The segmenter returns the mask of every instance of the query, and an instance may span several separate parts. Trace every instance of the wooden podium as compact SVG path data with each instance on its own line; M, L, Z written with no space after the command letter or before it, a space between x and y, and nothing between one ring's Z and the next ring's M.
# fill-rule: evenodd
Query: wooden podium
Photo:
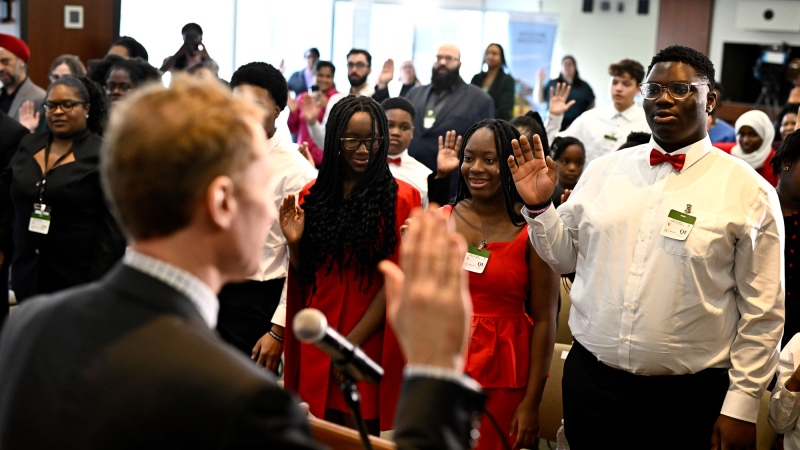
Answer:
M315 439L333 449L340 450L361 450L363 449L358 431L309 416L308 417ZM369 437L374 450L396 450L395 444L387 440L371 436Z

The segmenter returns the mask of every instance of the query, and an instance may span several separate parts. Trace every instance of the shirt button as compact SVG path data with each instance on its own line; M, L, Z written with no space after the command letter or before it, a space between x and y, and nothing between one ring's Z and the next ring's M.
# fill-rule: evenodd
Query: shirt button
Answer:
M631 303L627 303L625 304L626 308L630 309L632 308L632 304Z
M655 205L654 203L651 203L649 206L650 209L654 209Z
M631 272L635 275L638 275L639 272L635 269Z
M666 175L663 175L659 178L664 179L666 178Z
M39 255L38 254L40 253L39 250L40 249L35 249L35 254Z
M627 338L626 337L622 337L621 340L624 344L625 343L627 342Z
M642 235L641 235L640 239L641 241L645 241L646 240L646 236Z

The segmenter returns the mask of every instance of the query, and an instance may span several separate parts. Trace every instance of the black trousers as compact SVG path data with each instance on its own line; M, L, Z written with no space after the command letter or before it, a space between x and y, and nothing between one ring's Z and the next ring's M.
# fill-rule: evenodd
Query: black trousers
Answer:
M260 338L269 331L272 325L272 317L279 303L285 278L281 278L262 282L249 280L241 283L230 283L225 285L218 295L220 302L217 329L223 339L240 350L250 358L253 347Z
M565 362L562 384L565 435L572 450L607 448L624 449L709 449L714 424L718 417L729 385L728 369L709 369L689 375L651 376L635 375L625 371L615 369L597 361L596 357L576 340Z

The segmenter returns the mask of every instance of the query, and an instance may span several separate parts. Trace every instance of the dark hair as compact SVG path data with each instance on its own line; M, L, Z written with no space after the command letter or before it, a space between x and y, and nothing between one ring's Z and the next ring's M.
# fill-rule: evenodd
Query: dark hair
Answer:
M610 76L622 76L626 74L630 75L636 82L638 84L642 83L644 76L644 68L639 62L631 59L623 59L617 63L611 64L608 70Z
M578 139L569 135L564 137L556 137L551 145L551 158L555 161L561 158L564 152L569 146L573 145L577 145L585 155L585 147L583 143Z
M331 69L333 75L335 75L335 69L336 71L334 64L329 61L318 61L317 66L317 72L321 69L319 68L327 67Z
M384 111L388 111L392 109L401 109L405 111L410 115L412 122L413 122L416 116L416 112L414 107L412 103L405 98L401 97L390 97L381 102L381 106L383 107Z
M56 68L62 64L66 64L70 68L71 75L79 77L85 76L87 71L85 67L78 56L69 54L63 54L54 59L50 66L48 74L51 74Z
M566 55L562 58L562 62L568 59L572 61L575 68L575 75L572 82L572 87L581 87L584 83L582 79L580 78L579 73L577 69L577 65L576 61L574 57L570 55ZM555 81L565 83L568 82L563 78L563 73L559 72L559 76Z
M713 89L714 89L718 90L720 94L718 99L716 100L719 102L725 99L725 90L722 83L718 81L714 81Z
M496 43L492 43L487 46L485 53L487 50L488 52L489 47L494 46L498 47L500 52L501 58L501 66L505 68L507 67L507 63L505 57L504 49L503 48L500 44Z
M318 49L314 47L307 49L306 53L312 53L317 59L320 58L320 53Z
M108 55L102 60L94 62L90 66L88 77L100 85L105 85L107 79L111 72L116 69L120 69L124 70L129 74L134 87L138 86L146 82L151 81L161 80L161 72L146 61L138 58L125 59L117 55Z
M193 30L199 32L197 33L201 36L203 35L203 31L200 25L196 23L186 23L181 30L182 35L189 31Z
M361 49L353 48L348 52L347 56L348 60L350 56L354 54L361 54L365 55L369 67L371 67L372 56L371 55L367 50Z
M147 61L149 60L149 56L144 46L132 37L127 36L123 36L113 42L112 46L121 46L125 47L128 51L130 57L135 58L137 57Z
M525 224L524 218L516 209L516 203L524 203L518 193L510 170L507 163L509 156L513 155L512 140L521 138L518 130L508 122L498 119L484 119L470 127L464 136L459 154L459 167L463 164L465 150L468 143L473 134L480 129L487 128L493 133L498 157L502 189L504 194L506 210L511 222L516 226L521 226ZM463 176L459 170L456 196L452 204L454 207L459 201L472 197Z
M627 136L626 141L616 150L621 150L627 148L634 147L639 145L646 144L650 141L651 137L651 133L643 132L632 132Z
M532 146L533 142L533 135L539 135L539 137L543 147L544 154L550 154L550 147L546 131L541 117L538 112L531 110L524 115L513 118L510 122L510 124L517 128L525 128L529 131L525 134Z
M252 85L267 90L278 107L282 110L286 107L288 99L288 86L286 80L279 70L267 63L263 62L252 62L239 67L233 74L230 81L230 88L233 89L241 85Z
M795 130L784 139L778 150L771 160L772 170L774 175L778 176L782 173L783 165L788 160L790 166L797 162L798 158L800 158L800 130Z
M387 116L378 103L370 97L348 95L333 106L327 123L322 162L316 182L304 199L305 227L300 246L301 259L298 269L299 281L304 288L311 288L311 295L316 294L316 270L325 266L328 276L335 265L340 268L353 268L359 281L359 289L369 290L378 263L393 253L397 244L395 207L398 186L389 169L387 158L389 145ZM365 171L356 182L348 196L344 197L343 186L344 165L341 155L341 138L351 118L358 112L368 113L372 119L372 137L384 137L379 148L371 158Z
M104 90L97 83L86 77L76 77L71 75L67 75L59 78L48 86L46 97L54 87L61 85L74 89L80 98L89 105L89 116L87 119L87 128L94 133L102 136L108 117L108 100Z
M774 125L776 129L776 136L780 136L780 131L781 122L784 116L788 114L797 114L800 107L800 103L786 103L777 114L775 118Z
M653 57L647 70L647 74L651 73L652 69L656 64L664 62L680 62L692 66L700 77L709 82L710 86L710 90L714 90L715 76L715 70L712 62L702 53L689 47L677 45L673 45L665 48L660 51Z

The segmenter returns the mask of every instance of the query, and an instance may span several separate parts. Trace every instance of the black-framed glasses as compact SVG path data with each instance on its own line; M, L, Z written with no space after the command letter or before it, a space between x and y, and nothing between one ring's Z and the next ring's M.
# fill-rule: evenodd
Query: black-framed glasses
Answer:
M364 139L354 138L340 138L343 148L348 151L356 151L363 144L367 150L371 151L379 149L384 139L378 136L377 138L368 138Z
M350 69L354 68L363 69L368 67L370 66L366 63L362 62L348 62L347 64L347 68Z
M694 82L690 83L682 82L672 82L665 86L658 83L649 82L640 84L640 91L642 96L647 100L653 100L661 96L665 88L673 99L683 99L687 97L691 94L691 86L711 85L707 82Z
M49 101L45 102L43 106L47 112L51 112L53 113L60 107L64 113L68 113L72 111L76 105L82 104L86 104L88 102L82 101L65 100L61 102L55 102Z

